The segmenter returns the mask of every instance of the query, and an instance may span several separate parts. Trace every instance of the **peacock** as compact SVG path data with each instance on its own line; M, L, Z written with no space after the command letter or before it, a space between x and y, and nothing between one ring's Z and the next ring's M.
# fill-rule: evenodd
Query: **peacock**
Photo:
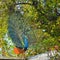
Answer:
M33 30L29 24L29 20L28 22L29 18L28 16L28 19L23 17L24 14L22 13L25 13L23 10L21 5L16 5L15 8L17 9L12 10L13 12L9 14L8 27L8 34L10 37L15 46L14 50L16 54L19 54L25 52L29 47L29 46L34 44L35 41L36 43L36 38L35 34ZM30 19L31 19L31 18L30 17Z
M28 39L25 33L23 33L23 28L22 30L23 26L20 24L22 23L21 14L16 12L12 14L12 16L11 14L9 19L8 22L8 33L12 40L12 41L14 44L16 48L15 47L15 51L17 47L18 50L19 49L25 51L27 50L29 45L28 40ZM21 19L21 20L20 21L20 19Z
M15 47L14 50L16 54L19 54L25 52L31 44L32 45L32 43L36 41L36 39L33 31L31 28L28 24L26 24L26 20L25 19L23 19L23 17L20 12L14 12L14 13L10 14L10 16L8 21L8 34L11 37L12 41L14 43ZM27 21L28 22L28 21ZM18 50L18 51L17 51Z

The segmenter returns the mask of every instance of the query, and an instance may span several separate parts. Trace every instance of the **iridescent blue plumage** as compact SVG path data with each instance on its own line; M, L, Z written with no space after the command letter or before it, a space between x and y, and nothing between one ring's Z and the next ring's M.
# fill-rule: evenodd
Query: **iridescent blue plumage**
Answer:
M16 33L13 29L12 27L8 27L8 31L10 38L11 36L12 41L16 47L18 47L23 48L21 43L20 39Z
M24 48L26 51L29 46L28 39L24 34L23 39L24 44Z
M27 50L28 46L29 46L28 39L26 36L22 36L23 41L24 45L23 47L21 40L20 42L20 38L16 35L16 31L15 33L11 27L9 27L8 30L8 32L11 38L12 38L12 42L14 43L16 47L20 48L24 48L24 50Z
M12 41L16 47L18 47L18 48L23 49L24 48L24 50L27 50L29 44L28 44L28 40L27 37L22 33L23 32L22 29L20 28L22 25L21 25L21 20L19 20L20 19L20 17L16 16L16 14L12 14L12 15L10 15L10 18L8 22L8 34L9 34L9 36L11 37ZM22 36L23 34L24 36ZM22 42L24 43L22 44ZM12 20L13 19L13 20ZM23 45L24 44L24 45Z
M12 40L12 41L16 47L24 49L23 48L25 49L23 50L27 50L27 49L30 45L34 45L32 44L36 42L36 38L34 30L33 30L29 24L29 20L27 20L24 18L23 17L21 14L22 13L20 13L15 12L11 14L9 19L8 22L8 33Z

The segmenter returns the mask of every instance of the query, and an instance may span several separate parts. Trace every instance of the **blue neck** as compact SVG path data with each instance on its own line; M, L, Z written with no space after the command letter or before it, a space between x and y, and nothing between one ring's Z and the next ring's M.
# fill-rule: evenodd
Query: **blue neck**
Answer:
M26 51L29 45L28 40L28 39L24 34L23 38L24 44L24 48Z

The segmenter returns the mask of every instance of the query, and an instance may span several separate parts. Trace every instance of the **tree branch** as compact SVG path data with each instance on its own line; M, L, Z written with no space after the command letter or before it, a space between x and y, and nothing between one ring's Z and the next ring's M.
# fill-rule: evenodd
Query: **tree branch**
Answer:
M24 4L33 5L31 3L27 3L21 2L23 3L15 3L15 5Z

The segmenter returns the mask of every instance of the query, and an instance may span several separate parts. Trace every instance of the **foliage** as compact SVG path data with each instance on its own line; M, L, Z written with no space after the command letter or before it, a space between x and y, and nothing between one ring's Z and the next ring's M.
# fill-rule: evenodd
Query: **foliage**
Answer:
M8 20L7 9L6 4L4 2L0 1L0 38L4 36L3 35L7 32L7 18Z
M60 2L60 0L56 1L57 0L48 0L50 1L46 0L47 1L43 0L37 0L39 1L35 0L28 0L30 1L24 0L19 0L19 1L23 3L24 2L30 3L30 6L29 4L25 4L24 6L24 4L20 4L21 9L19 10L17 10L23 12L23 14L21 17L20 15L17 17L22 18L23 18L23 19L25 23L24 29L26 26L27 25L28 25L27 29L29 26L32 32L30 32L32 37L33 36L35 35L35 37L34 37L37 41L34 46L29 47L29 48L26 53L26 55L30 56L33 55L38 54L44 52L46 52L49 48L53 48L54 50L54 46L57 45L60 47L60 43L59 45L60 41L60 16L57 15L59 15L56 10L57 10L58 6L58 5ZM6 40L8 39L5 40L3 39L8 30L7 27L8 29L8 22L9 18L11 15L12 14L17 11L16 4L15 6L16 0L8 0L10 1L6 0L2 1L4 0L0 0L0 39L1 43L0 46L2 44L4 51L4 52L3 53L6 55L7 54L8 56L11 52L12 56L16 56L13 51L14 45L10 46L12 45L10 45L9 44ZM12 38L8 37L6 38L10 38L7 40L9 41L11 40L8 40ZM6 52L8 52L6 54L4 53L5 51ZM22 21L18 21L18 23L20 22ZM16 22L17 24L17 21L13 21ZM31 33L34 32L34 34ZM8 49L9 51L10 52L7 51ZM17 19L16 16L15 18ZM18 2L18 0L16 1ZM22 24L24 24L23 22ZM12 43L11 41L10 43ZM8 44L9 46L8 48ZM37 3L34 3L35 2Z

